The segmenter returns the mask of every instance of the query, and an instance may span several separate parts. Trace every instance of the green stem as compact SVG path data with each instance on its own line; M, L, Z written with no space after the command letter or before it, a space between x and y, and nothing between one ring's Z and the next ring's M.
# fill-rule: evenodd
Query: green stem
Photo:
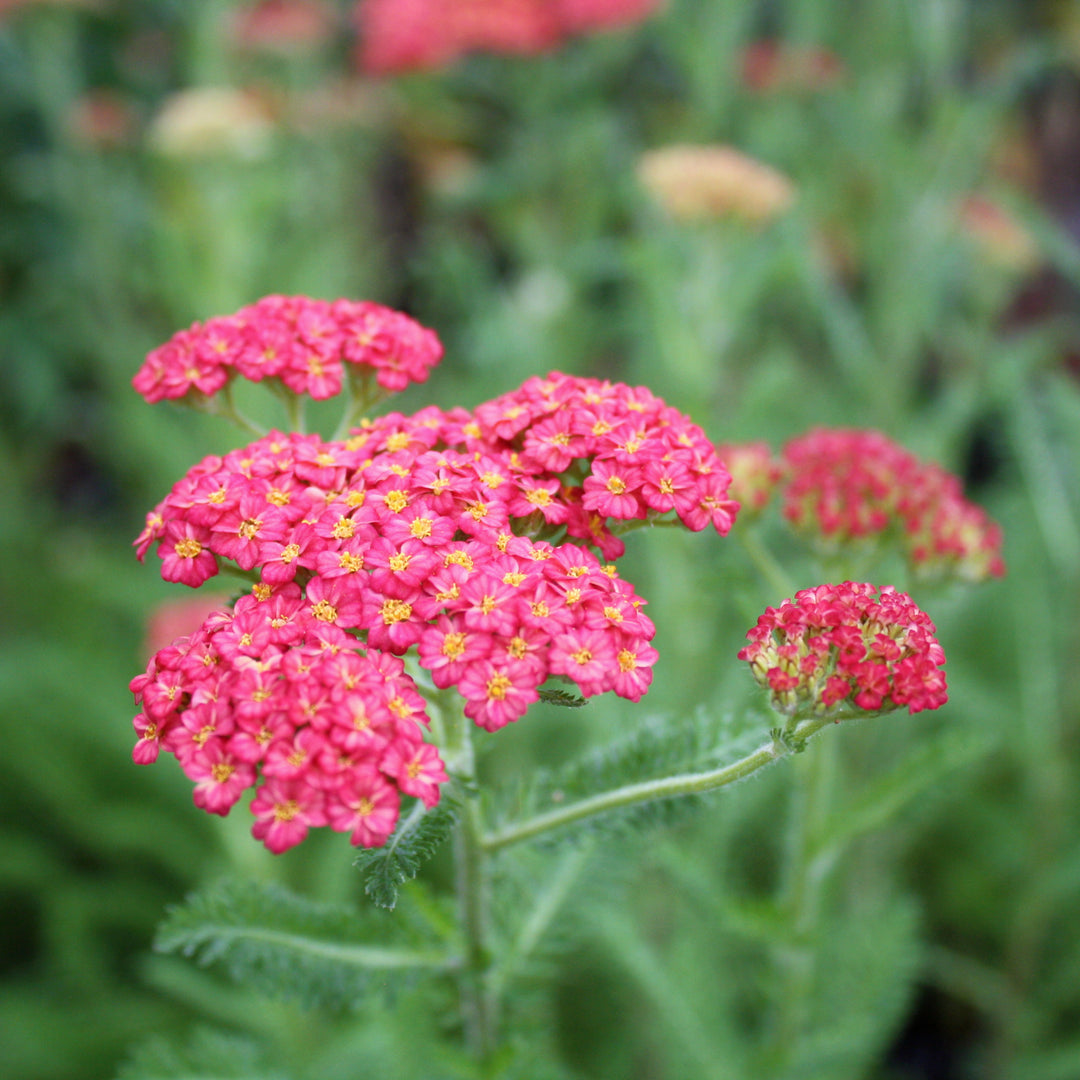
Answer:
M656 799L703 793L738 781L767 765L802 749L808 739L826 725L833 722L834 716L808 718L782 737L778 735L740 760L723 767L703 772L679 775L627 785L505 827L482 838L483 849L490 853L608 811L627 807Z
M331 441L343 441L351 429L359 425L365 414L374 406L388 397L389 393L375 381L369 373L357 374L356 370L349 365L346 384L347 400L344 412Z
M479 803L475 790L475 761L470 735L471 724L458 709L441 712L447 769L464 791L463 808L454 834L455 885L464 949L459 977L459 989L466 1044L476 1060L482 1064L490 1062L497 1044L497 1007L490 983L492 960L490 945L490 886L488 860L482 843L483 825Z
M749 526L744 527L736 526L732 531L760 575L777 594L784 597L794 597L795 586L766 546L761 540L757 530Z
M805 1029L815 978L815 955L814 942L819 924L824 883L836 857L835 847L822 851L819 841L835 785L836 747L835 743L822 748L822 752L802 761L793 793L793 818L788 855L785 909L791 932L791 944L778 947L777 958L783 973L775 1033L771 1043L782 1073L783 1065L793 1060L801 1034Z

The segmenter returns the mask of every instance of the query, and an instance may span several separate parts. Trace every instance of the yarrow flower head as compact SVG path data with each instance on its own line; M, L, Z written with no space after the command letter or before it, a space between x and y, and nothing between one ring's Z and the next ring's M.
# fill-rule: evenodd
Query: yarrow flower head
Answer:
M916 575L923 578L951 577L973 582L1004 575L1001 530L981 508L964 498L961 480L934 463L925 463L878 431L819 427L787 442L771 470L763 443L728 445L718 448L734 477L732 492L740 501L759 511L776 477L781 495L783 517L794 529L830 553L848 546L897 542Z
M354 428L343 441L277 431L223 457L209 456L191 470L150 514L136 545L140 560L156 544L164 579L197 587L230 563L256 580L252 593L153 657L146 672L131 684L138 702L136 761L153 761L161 747L174 754L196 785L196 803L224 814L247 788L262 782L255 799L256 833L275 852L293 845L315 824L350 832L353 843L378 846L394 828L402 795L433 805L446 778L437 750L423 740L425 700L399 658L410 652L437 690L456 689L464 699L464 714L490 732L523 716L549 678L574 683L584 697L611 691L636 702L648 689L657 655L643 601L610 561L625 550L619 532L666 518L727 534L739 507L727 493L730 477L700 428L645 389L554 373L469 411L426 408L411 416L393 412Z
M757 682L769 690L772 707L790 716L878 714L906 706L911 713L938 708L947 701L944 656L933 622L907 595L887 586L848 582L802 590L776 608L769 607L746 636L751 643L738 652L738 658L747 661Z
M400 312L369 302L315 300L306 297L268 296L230 316L216 317L174 335L168 342L151 352L133 379L134 388L149 402L214 395L239 375L252 381L272 380L294 394L324 399L340 394L346 379L372 378L387 391L400 391L413 382L423 382L442 356L442 347L434 333Z

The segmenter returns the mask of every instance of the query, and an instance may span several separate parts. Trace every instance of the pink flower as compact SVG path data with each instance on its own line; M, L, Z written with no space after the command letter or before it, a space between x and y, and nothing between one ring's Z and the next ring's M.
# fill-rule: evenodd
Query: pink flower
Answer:
M405 793L419 798L429 810L440 801L440 785L448 780L443 764L436 748L428 743L398 738L387 747L380 763L381 771L396 779L399 789Z
M327 824L324 794L301 780L290 781L270 779L264 781L251 804L251 810L257 820L251 831L256 839L262 840L270 851L279 854L298 844L306 837L309 827Z
M166 525L164 536L158 547L158 553L162 560L162 576L163 580L182 583L195 588L218 573L217 559L209 546L211 538L209 530L187 522L171 521Z
M366 762L354 768L339 797L328 801L328 822L335 831L351 833L350 840L353 845L369 847L382 846L391 835L397 823L400 803L399 789L392 785L375 765Z

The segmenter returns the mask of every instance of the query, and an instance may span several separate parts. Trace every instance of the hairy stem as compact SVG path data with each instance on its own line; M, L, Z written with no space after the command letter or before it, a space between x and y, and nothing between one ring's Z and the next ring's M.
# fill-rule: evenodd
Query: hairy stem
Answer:
M509 825L482 838L483 848L490 853L602 813L657 799L704 793L738 781L767 765L802 749L807 739L836 718L830 716L810 718L799 723L792 731L776 736L740 760L717 769L662 778L624 786L539 815L525 821Z
M762 578L781 597L793 597L795 590L793 583L761 539L756 529L748 526L734 528L732 533L737 539Z
M448 769L464 791L464 804L454 835L455 885L464 950L459 978L461 1008L467 1047L481 1064L490 1061L497 1044L497 1004L491 989L490 910L490 887L488 861L482 842L483 825L479 802L475 792L475 761L470 735L471 725L459 710L446 710L441 716Z

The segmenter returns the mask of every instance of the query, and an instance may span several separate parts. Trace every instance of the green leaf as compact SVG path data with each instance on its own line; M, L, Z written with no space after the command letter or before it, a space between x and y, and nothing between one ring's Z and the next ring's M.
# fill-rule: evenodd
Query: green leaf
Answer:
M950 772L976 760L992 748L994 740L988 736L964 729L943 733L929 739L894 768L867 785L856 799L826 823L817 846L819 852L841 847L858 836L878 828L894 817L898 810L928 788L939 782Z
M361 850L353 863L365 874L365 892L377 906L391 910L396 906L400 886L416 877L422 865L431 858L450 835L460 812L460 801L457 795L444 789L440 804L433 809L425 812L422 803L417 803L412 813L399 823L398 827L382 847Z
M538 692L540 701L549 704L561 707L574 708L580 708L588 704L587 700L562 690L545 688L540 688Z
M116 1080L287 1080L289 1074L267 1067L264 1053L251 1040L210 1029L199 1029L183 1048L176 1047L160 1036L154 1036L135 1048L128 1060L119 1070Z
M445 968L450 959L433 944L429 934L420 934L408 919L384 917L373 911L362 912L348 906L316 903L297 896L279 885L250 882L225 882L187 898L184 904L171 909L157 933L154 947L163 952L179 952L206 964L222 961L230 977L267 995L296 999L305 1005L324 1004L333 1006L352 1005L373 987L386 987L392 976L409 976L421 970Z

